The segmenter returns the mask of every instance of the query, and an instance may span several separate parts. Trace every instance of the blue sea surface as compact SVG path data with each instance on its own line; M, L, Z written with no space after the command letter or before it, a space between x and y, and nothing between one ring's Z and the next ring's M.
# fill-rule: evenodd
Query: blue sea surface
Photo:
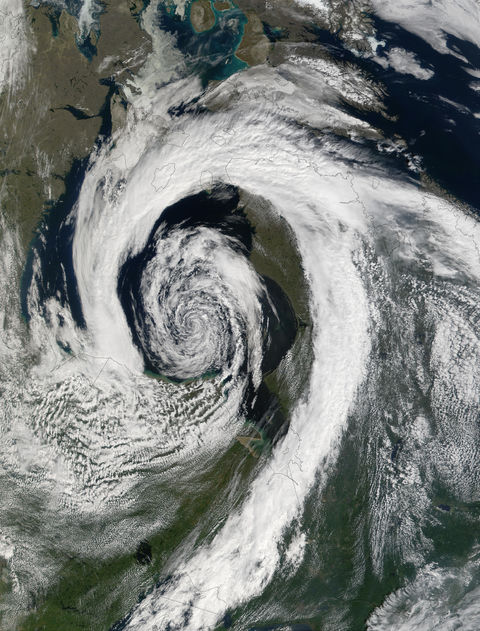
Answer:
M222 80L249 66L235 55L243 36L247 19L243 12L236 7L223 11L219 11L213 7L213 2L212 7L215 17L215 24L208 30L200 33L195 30L190 20L190 5L187 9L187 19L183 19L171 11L167 5L160 4L158 10L158 28L163 31L169 32L175 35L178 48L185 54L189 71L199 76L205 85L211 80Z

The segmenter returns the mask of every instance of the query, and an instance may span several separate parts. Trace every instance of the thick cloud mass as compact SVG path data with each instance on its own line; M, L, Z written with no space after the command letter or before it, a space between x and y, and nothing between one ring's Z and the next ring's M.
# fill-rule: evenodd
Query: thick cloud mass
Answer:
M34 245L23 295L29 322L25 345L18 343L23 326L7 301L1 305L10 339L1 348L5 405L0 456L10 484L4 486L5 501L22 504L28 491L42 498L40 512L73 533L59 543L74 554L86 553L93 530L105 557L122 553L135 542L167 528L178 518L181 492L196 493L210 468L221 460L244 431L266 375L280 362L271 349L281 348L281 372L294 378L308 365L300 396L292 400L282 434L245 477L233 475L223 496L230 510L215 505L215 526L203 532L202 515L165 563L164 575L119 624L118 629L200 631L212 628L238 607L237 629L252 624L241 608L251 603L258 618L273 619L276 610L270 594L303 567L311 540L304 521L307 502L320 495L341 456L342 440L352 426L365 442L368 523L358 525L363 547L356 549L352 585L360 583L367 568L381 582L386 556L393 551L399 564L425 568L432 543L425 529L438 480L457 497L476 502L480 341L476 313L480 293L479 230L477 221L460 206L426 189L418 177L420 163L397 138L389 141L370 122L383 120L383 89L351 63L291 52L277 67L253 67L205 89L199 80L184 77L170 38L157 34L151 59L125 91L130 103L125 127L94 150L76 200L66 216L53 218ZM210 208L225 194L257 196L290 228L303 267L312 322L309 361L296 357L282 323L292 321L293 339L301 325L275 283L257 270L249 256L250 241L235 205L221 218ZM431 629L427 613L446 574L434 568L417 575L410 588L395 593L370 617L369 629L401 628L401 611L415 609L416 629ZM12 570L29 585L55 580L54 562L40 577L32 570L45 553L42 533L21 533L6 523L4 557L16 546L25 552L12 561ZM19 248L13 232L2 235L0 293L6 296L13 277L11 262ZM276 250L274 231L260 245L270 249L288 269L288 253ZM394 68L416 58L399 51L389 59ZM465 614L477 620L478 609L466 595ZM145 11L145 27L154 31L153 7ZM469 581L476 567L473 561L464 578ZM254 603L264 595L264 610Z

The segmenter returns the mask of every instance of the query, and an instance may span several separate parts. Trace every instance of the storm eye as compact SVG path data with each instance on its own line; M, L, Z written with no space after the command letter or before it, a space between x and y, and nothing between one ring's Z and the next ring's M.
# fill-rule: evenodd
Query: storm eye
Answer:
M185 198L165 210L152 230L143 250L126 261L120 272L118 284L119 296L135 343L142 354L146 370L176 381L200 378L217 374L247 373L255 370L255 360L260 362L263 373L273 370L294 340L297 328L296 318L288 298L275 281L257 272L250 260L254 230L239 206L239 193L231 187L218 186L211 193L203 192Z
M280 283L291 276L285 265L294 252L276 250L277 244L269 242L265 208L257 208L258 201L230 186L218 185L210 192L205 191L184 198L162 212L140 252L127 258L119 272L117 290L132 338L143 359L146 372L155 377L179 383L220 376L224 379L246 378L249 384L244 405L247 414L258 419L266 417L266 409L273 411L276 388L274 373L296 340L299 327L306 319L304 313L297 315L292 301ZM269 379L271 388L265 386L264 377ZM284 425L284 415L275 425ZM303 297L303 309L308 301Z

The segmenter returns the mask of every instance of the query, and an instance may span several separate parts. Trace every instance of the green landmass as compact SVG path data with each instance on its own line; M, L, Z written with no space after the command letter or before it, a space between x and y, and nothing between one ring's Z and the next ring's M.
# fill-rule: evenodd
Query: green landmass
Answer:
M267 59L271 46L270 42L264 33L263 24L255 12L248 10L245 14L247 22L244 28L244 34L235 54L239 59L252 66L264 63Z
M312 321L310 313L310 295L301 257L294 234L287 221L278 215L265 200L242 191L241 196L242 208L254 229L253 247L250 257L252 263L258 273L272 278L288 296L298 320L298 331L293 346L276 369L263 378L270 391L278 397L284 414L288 418L293 407L308 386L311 366L313 360L312 337Z
M105 104L109 88L100 82L113 76L119 84L130 74L139 68L150 48L150 42L130 11L130 3L125 0L107 0L101 19L101 34L96 42L97 54L90 62L82 53L76 43L78 28L76 20L65 11L60 13L57 36L53 36L50 9L43 6L36 8L27 5L27 24L33 43L27 81L13 99L7 91L0 98L0 121L3 131L0 141L0 172L3 176L3 208L7 217L19 226L22 245L26 251L45 207L56 202L65 191L65 179L74 161L88 156L91 152L100 129L102 108L111 104L113 125L121 125L123 121L118 96L113 96L111 103Z
M198 33L204 32L209 30L214 26L216 21L214 12L212 8L210 0L194 0L190 7L190 20L194 30Z

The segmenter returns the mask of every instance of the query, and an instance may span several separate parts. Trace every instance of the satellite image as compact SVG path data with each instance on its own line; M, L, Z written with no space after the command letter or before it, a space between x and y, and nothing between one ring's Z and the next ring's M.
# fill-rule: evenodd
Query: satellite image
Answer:
M480 631L480 4L478 0L0 0L0 630L8 631Z

